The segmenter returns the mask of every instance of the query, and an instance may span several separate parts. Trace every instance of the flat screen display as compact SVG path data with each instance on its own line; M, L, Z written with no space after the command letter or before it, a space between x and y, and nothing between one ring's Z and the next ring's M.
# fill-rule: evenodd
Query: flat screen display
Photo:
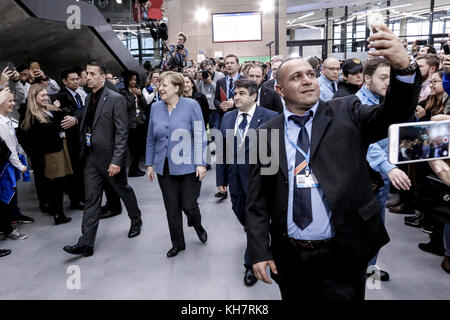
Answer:
M261 12L256 11L256 12L223 13L212 14L213 42L231 42L254 41L262 41L262 17Z
M423 125L419 124L415 126L407 126L399 128L399 151L398 158L399 162L417 160L444 158L449 156L449 146L450 126L450 122L434 122L436 123Z

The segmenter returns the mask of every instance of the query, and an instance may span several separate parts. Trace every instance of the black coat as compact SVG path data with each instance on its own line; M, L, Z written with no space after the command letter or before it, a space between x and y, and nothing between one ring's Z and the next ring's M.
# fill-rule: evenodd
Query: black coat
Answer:
M330 223L335 233L335 243L342 251L341 256L360 268L366 266L369 261L390 239L379 215L380 209L372 191L366 161L368 145L387 137L389 124L405 122L415 110L420 90L420 74L416 73L416 82L412 84L403 83L395 78L395 72L391 71L390 89L383 104L369 108L363 105L355 95L326 102L320 101L313 121L311 141L311 159L310 163L332 211ZM251 166L246 212L248 246L252 264L263 261L274 260L277 267L279 281L288 281L285 271L289 263L288 248L287 213L289 189L288 178L288 166L286 157L284 115L280 114L257 130L268 129L267 137L271 136L271 130L278 130L278 152L273 156L278 159L277 173L269 175L261 173L261 168L270 167L270 163L263 166L258 156L258 163ZM268 138L268 153L273 149L271 142Z
M359 91L360 87L360 86L341 81L341 82L338 83L338 89L334 95L332 99L339 98L337 97L342 97L355 94Z
M128 118L128 124L129 128L134 129L136 128L139 123L138 122L136 115L136 102L134 94L133 94L127 89L122 89L118 92L123 95L126 101L126 105ZM145 113L145 111L147 103L145 99L144 95L140 95L139 97L138 95L138 107L140 111Z
M281 98L273 89L266 87L261 87L260 97L260 101L259 105L262 107L269 109L278 113L282 113L283 111L283 104Z
M208 101L206 97L203 93L196 91L193 93L192 99L196 100L199 104L201 108L205 126L206 129L206 125L209 121L209 117L210 111Z

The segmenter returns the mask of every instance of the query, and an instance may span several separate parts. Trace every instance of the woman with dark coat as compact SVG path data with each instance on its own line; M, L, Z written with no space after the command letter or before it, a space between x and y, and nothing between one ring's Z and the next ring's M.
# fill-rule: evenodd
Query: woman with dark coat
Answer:
M205 95L197 90L194 79L190 75L186 74L184 74L184 84L185 84L183 93L183 97L191 98L197 101L199 104L201 108L204 121L205 125L205 130L207 122L208 124L210 111L207 99Z

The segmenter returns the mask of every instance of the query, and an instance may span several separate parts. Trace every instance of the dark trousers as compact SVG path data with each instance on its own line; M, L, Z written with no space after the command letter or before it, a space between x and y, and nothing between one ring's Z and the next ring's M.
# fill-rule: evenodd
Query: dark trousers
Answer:
M66 177L64 187L71 202L73 203L80 202L84 202L85 200L84 174L83 169L81 168L74 169L74 174L70 175Z
M279 284L281 295L283 300L301 301L306 300L364 300L365 295L366 273L367 266L361 266L360 264L352 263L350 258L332 242L322 248L312 249L307 249L293 246L286 237L283 241L283 253L285 265L277 265L278 276L272 274L272 278ZM284 280L280 281L279 276Z
M158 180L162 193L167 216L170 234L173 247L185 248L185 243L183 231L182 210L186 214L188 221L188 226L195 227L201 225L201 216L197 200L200 194L201 187L201 183L197 178L195 173L184 175L170 175L168 170L167 159L166 161L163 175L158 175Z
M104 190L106 198L106 205L105 205L107 209L113 212L120 212L122 211L122 207L119 196L111 185L106 179L104 182Z
M13 228L11 224L12 217L11 214L11 208L10 204L8 204L0 200L0 232L3 232L5 236L9 234L13 231Z
M145 144L145 137L146 133L144 133L144 125L139 125L135 128L129 128L129 134L128 143L130 155L131 162L130 167L131 170L139 170L139 163L142 152L142 148Z
M48 179L47 185L49 209L50 214L54 216L60 215L64 215L63 201L64 203L64 190L65 178L58 178L54 179Z
M33 168L35 186L36 188L36 193L39 201L39 205L40 207L45 204L49 204L49 187L50 181L49 179L45 177L44 170L43 168Z
M230 186L230 194L232 205L232 209L240 223L245 229L246 227L245 211L246 197L246 191L242 188L237 188L240 190L233 190ZM244 259L244 263L245 267L250 268L251 266L248 245L245 250ZM238 177L234 177L234 179L239 179ZM240 181L236 184L240 185Z
M79 239L78 244L87 246L94 247L97 232L101 213L101 207L102 197L105 181L108 181L115 191L123 201L127 209L132 224L140 222L141 217L141 213L138 207L136 196L132 188L128 183L125 168L121 168L121 171L113 177L110 177L106 169L99 168L96 163L94 153L88 152L84 171L85 177L86 201L82 224L82 235Z

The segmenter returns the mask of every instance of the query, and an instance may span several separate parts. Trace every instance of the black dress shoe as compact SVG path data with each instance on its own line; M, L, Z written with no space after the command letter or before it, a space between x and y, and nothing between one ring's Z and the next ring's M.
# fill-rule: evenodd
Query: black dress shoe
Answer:
M388 273L386 271L380 270L379 269L380 275L379 274L380 278L380 281L385 281L383 282L389 281L390 277ZM367 273L367 276L368 278L374 275L375 271L370 272L372 273Z
M132 169L130 168L128 175L128 177L140 177L145 175L145 172L139 169Z
M216 196L214 197L221 198L221 200L226 199L227 197L227 192L224 193L218 192L214 195Z
M77 245L70 246L66 246L62 249L65 251L71 254L78 255L80 254L85 257L92 256L94 252L92 247L81 245L75 244Z
M54 215L54 221L55 225L58 225L67 223L71 221L73 219L68 217L67 218L64 214Z
M136 237L141 233L142 221L142 220L137 221L139 222L132 223L128 234L128 238L132 238Z
M443 246L443 244L437 245L433 243L431 241L428 243L422 243L418 244L418 247L423 251L435 254L439 256L444 256L445 254L445 249Z
M401 214L413 214L415 210L412 208L407 207L406 204L402 204L398 205L389 207L389 211L392 213Z
M167 253L167 257L169 258L174 257L180 252L184 250L185 250L185 248L175 247L171 248Z
M195 230L199 238L202 243L206 243L207 241L207 234L205 229L200 225L201 226L194 227Z
M114 216L120 215L123 212L121 211L115 211L107 210L109 211L102 212L101 217L100 215L100 219L105 219L110 218Z
M409 226L413 227L420 228L424 226L424 220L425 220L422 213L415 214L417 215L406 217L404 219L404 223Z
M79 201L77 202L72 202L70 206L71 209L78 210L84 210L85 204L84 202Z
M258 280L254 274L253 270L250 266L250 268L246 268L246 269L244 277L244 281L245 285L250 286L254 285L257 281Z
M423 214L419 212L420 213L414 214L416 215L404 217L405 224L407 222L414 222L421 218L422 216L423 218Z
M11 250L7 249L0 249L0 257L3 257L8 255L11 254Z

